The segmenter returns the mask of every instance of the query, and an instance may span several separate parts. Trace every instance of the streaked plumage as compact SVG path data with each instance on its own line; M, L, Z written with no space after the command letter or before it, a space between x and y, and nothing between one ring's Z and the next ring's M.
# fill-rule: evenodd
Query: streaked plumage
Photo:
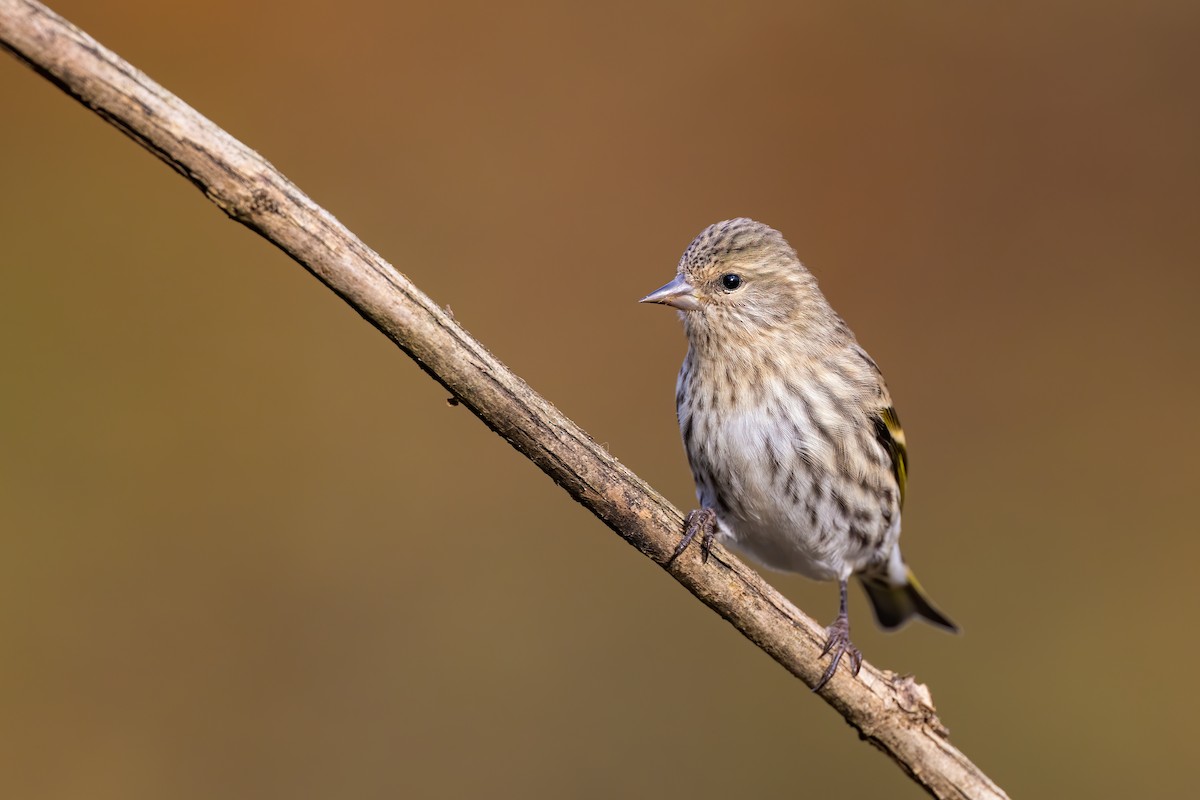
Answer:
M677 414L701 506L715 514L693 514L681 549L703 527L706 540L714 534L772 568L841 583L842 606L826 647L835 654L817 689L831 677L843 652L850 654L856 674L861 657L849 641L845 586L852 574L861 577L881 626L894 629L915 614L949 631L957 628L927 601L901 557L898 543L907 472L906 441L881 372L842 319L829 307L816 282L778 231L743 217L715 224L698 235L681 257L675 280L643 299L678 307L690 345L677 382Z

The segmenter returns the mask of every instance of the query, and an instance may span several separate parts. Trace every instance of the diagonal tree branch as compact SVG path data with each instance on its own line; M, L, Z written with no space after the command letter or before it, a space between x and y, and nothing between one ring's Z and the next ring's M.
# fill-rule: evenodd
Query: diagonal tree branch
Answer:
M428 297L257 154L71 24L34 0L0 0L0 46L133 138L190 181L230 217L267 238L325 284L401 348L476 415L635 548L654 561L795 676L812 687L823 673L819 658L826 632L732 555L718 546L706 566L693 553L667 565L681 531L682 517L676 509L498 361ZM1004 798L1004 793L949 742L924 685L864 663L858 679L841 669L820 694L866 739L889 755L921 786L938 798Z

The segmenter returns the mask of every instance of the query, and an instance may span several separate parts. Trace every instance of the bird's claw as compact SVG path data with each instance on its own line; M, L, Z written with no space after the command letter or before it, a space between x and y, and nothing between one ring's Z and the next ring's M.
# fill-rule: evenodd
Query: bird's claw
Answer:
M680 542L665 564L670 565L686 550L698 533L702 534L700 546L702 563L707 563L715 537L716 523L716 513L710 507L692 510L685 519L685 532Z
M821 653L821 658L832 653L831 661L818 682L813 688L814 692L822 689L835 673L843 655L847 655L850 659L850 664L852 672L856 677L859 673L863 658L861 652L852 643L849 636L849 624L847 616L839 616L828 629L828 637Z

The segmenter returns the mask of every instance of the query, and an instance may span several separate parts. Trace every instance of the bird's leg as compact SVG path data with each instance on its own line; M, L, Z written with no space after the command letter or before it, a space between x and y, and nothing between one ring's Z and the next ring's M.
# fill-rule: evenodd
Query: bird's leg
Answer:
M842 578L839 582L840 594L840 609L837 617L827 630L828 637L821 654L822 658L832 652L831 662L816 685L812 688L814 692L820 690L833 676L843 655L849 656L853 673L856 677L861 667L862 659L861 652L852 644L849 634L848 603L848 580Z
M715 535L716 525L716 513L711 507L692 510L685 519L685 533L679 544L666 563L671 564L683 553L698 533L702 533L701 542L701 549L702 563L706 563L710 554Z

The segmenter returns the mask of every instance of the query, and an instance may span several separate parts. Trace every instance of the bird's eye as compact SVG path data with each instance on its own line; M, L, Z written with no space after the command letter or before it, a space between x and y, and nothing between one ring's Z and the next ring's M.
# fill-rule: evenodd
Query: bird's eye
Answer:
M736 274L731 273L721 276L720 281L723 287L727 290L731 291L735 290L741 286L742 280L740 276Z

